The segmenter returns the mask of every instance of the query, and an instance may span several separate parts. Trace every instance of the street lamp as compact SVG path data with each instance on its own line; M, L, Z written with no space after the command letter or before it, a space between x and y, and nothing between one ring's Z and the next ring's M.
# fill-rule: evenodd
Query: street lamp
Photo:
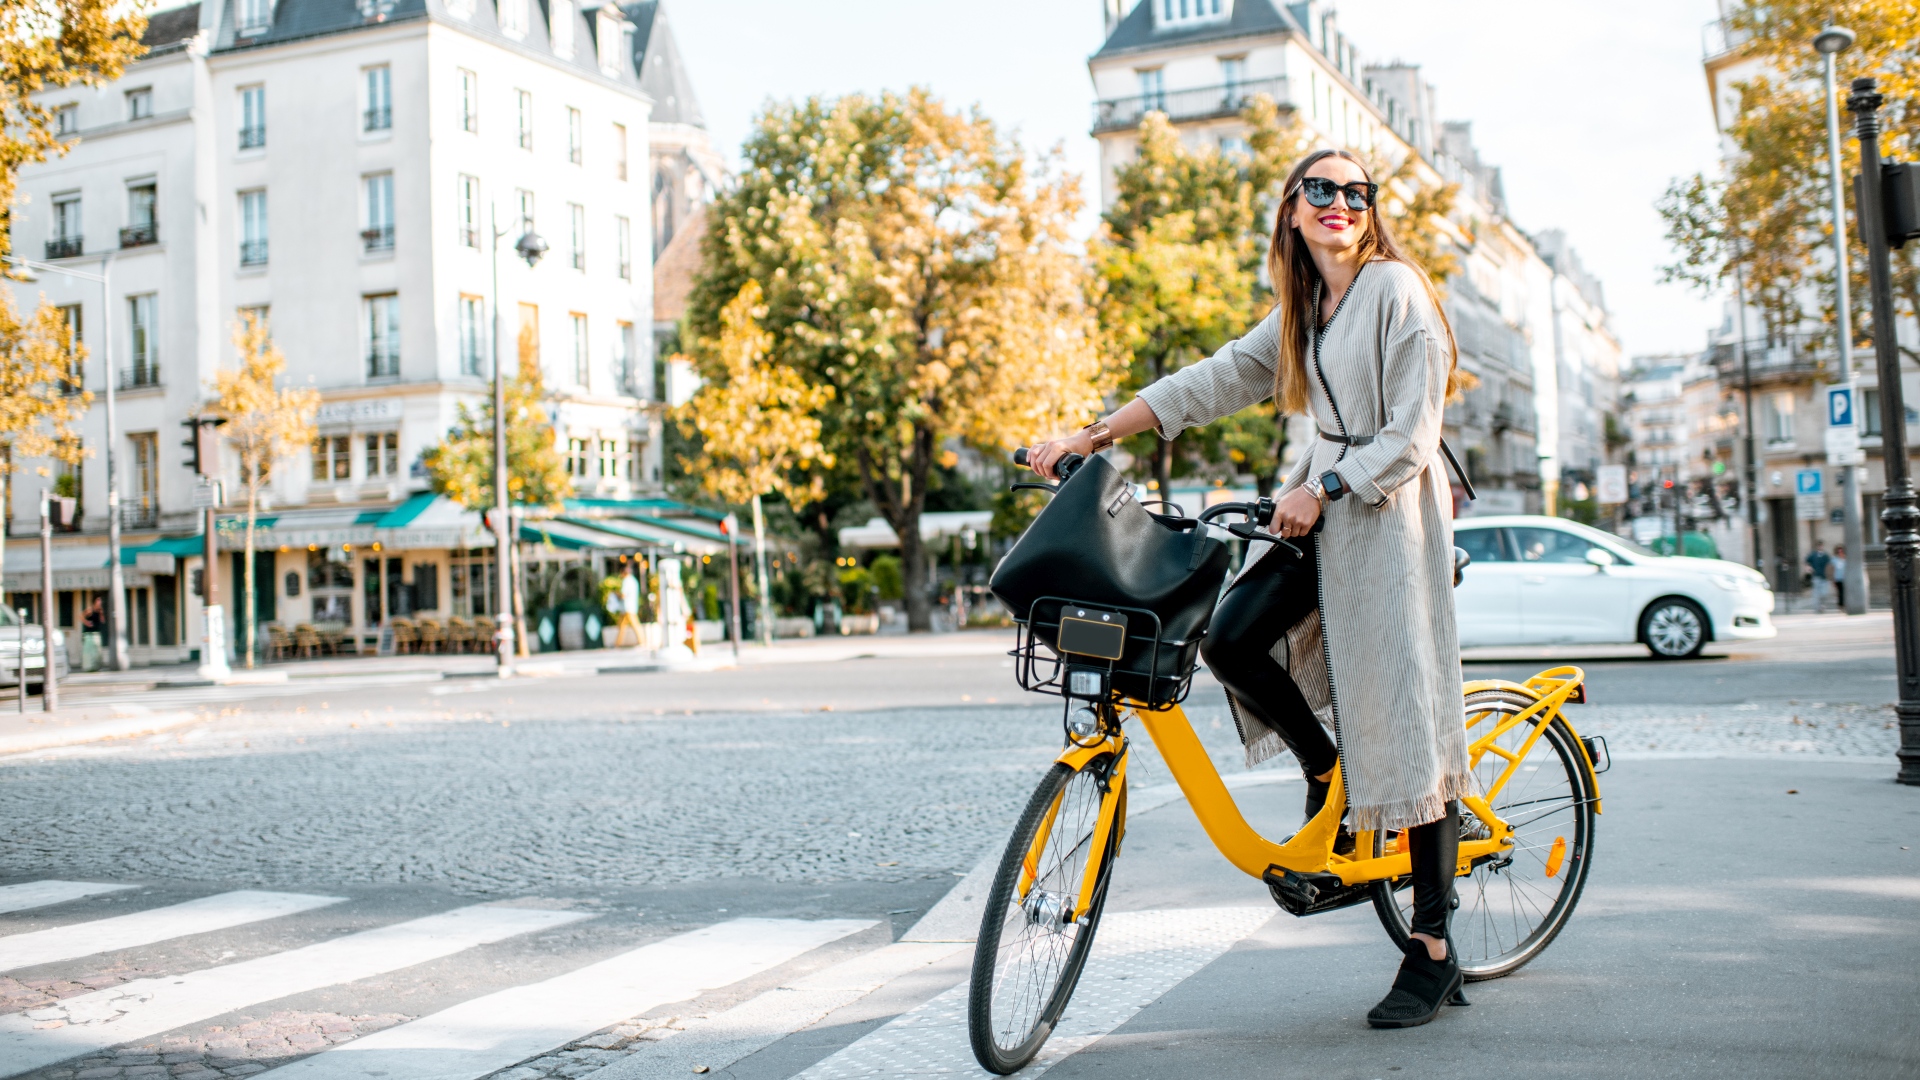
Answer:
M508 488L505 387L501 354L502 322L499 283L499 258L501 242L512 230L500 228L496 206L492 211L493 359L492 385L494 458L493 473L495 500L493 527L496 544L496 594L498 617L496 636L498 672L503 677L511 673L514 644L514 628L512 618L512 585L509 570L509 556L512 532ZM513 250L532 270L549 248L548 243L532 229L529 221L526 230L513 245Z
M105 408L106 442L104 461L107 476L108 538L108 592L109 664L113 670L126 670L130 667L125 606L125 580L120 558L121 528L115 447L117 439L115 389L116 374L112 364L111 343L112 320L110 276L111 251L100 255L100 273L94 273L8 255L6 263L31 271L54 273L99 284L102 290L101 329L102 356L105 362ZM212 575L210 566L205 573Z
M1849 270L1842 177L1843 164L1836 84L1836 55L1852 45L1856 35L1847 28L1829 25L1813 39L1813 46L1823 57L1826 98L1826 110L1836 290L1836 325L1839 378L1842 385L1852 385L1852 344ZM1861 504L1858 481L1859 467L1851 463L1840 464L1844 543L1848 554L1844 574L1845 610L1849 615L1862 615L1868 611Z

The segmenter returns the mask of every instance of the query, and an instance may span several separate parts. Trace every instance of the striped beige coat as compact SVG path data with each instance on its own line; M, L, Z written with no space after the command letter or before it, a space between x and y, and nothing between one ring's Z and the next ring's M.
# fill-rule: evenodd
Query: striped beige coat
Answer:
M1333 468L1353 494L1329 505L1319 544L1321 593L1318 616L1305 619L1274 652L1339 741L1353 829L1399 829L1438 819L1445 801L1476 792L1463 729L1462 684L1452 584L1452 503L1438 444L1449 364L1447 337L1416 269L1382 259L1363 267L1325 332L1320 357L1339 415L1309 368L1313 417L1323 431L1375 438L1352 448L1316 438L1310 464L1288 477L1283 493ZM1163 438L1238 411L1273 395L1278 352L1278 307L1248 335L1140 392L1160 421ZM1283 742L1245 711L1238 709L1249 765L1281 751ZM1271 545L1254 545L1253 559L1271 556Z

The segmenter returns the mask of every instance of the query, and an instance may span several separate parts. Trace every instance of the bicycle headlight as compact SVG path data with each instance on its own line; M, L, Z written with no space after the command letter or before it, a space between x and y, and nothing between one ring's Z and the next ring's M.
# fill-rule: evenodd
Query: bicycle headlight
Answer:
M1094 709L1086 706L1069 712L1066 721L1067 730L1076 740L1087 741L1095 738L1101 734L1100 720Z
M1095 700L1103 700L1106 696L1106 673L1100 669L1086 668L1070 668L1067 673L1067 696Z

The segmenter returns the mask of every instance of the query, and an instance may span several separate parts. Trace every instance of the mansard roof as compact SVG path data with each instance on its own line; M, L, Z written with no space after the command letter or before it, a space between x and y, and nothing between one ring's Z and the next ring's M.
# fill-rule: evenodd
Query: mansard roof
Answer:
M1094 56L1094 59L1165 47L1292 31L1302 33L1301 29L1284 9L1268 0L1234 0L1232 14L1226 22L1160 29L1154 24L1152 6L1161 0L1140 0L1115 27L1113 32Z
M685 124L705 128L705 121L684 61L679 51L661 0L644 0L624 5L621 10L636 27L633 46L633 61L640 74L640 87L656 102L650 119L656 122Z
M201 4L197 2L183 6L155 12L149 16L141 42L148 50L148 55L184 47L186 43L198 33L200 20Z

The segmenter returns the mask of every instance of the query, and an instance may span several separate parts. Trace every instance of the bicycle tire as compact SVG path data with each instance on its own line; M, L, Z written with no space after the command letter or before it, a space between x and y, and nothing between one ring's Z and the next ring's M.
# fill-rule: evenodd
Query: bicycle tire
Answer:
M1521 770L1492 803L1493 812L1509 822L1531 813L1515 830L1516 846L1505 859L1482 859L1455 883L1458 902L1452 933L1466 982L1483 981L1509 975L1541 954L1567 923L1584 888L1594 840L1594 794L1577 739L1562 718L1553 719L1526 759L1538 772L1553 771L1555 794L1543 795L1544 785L1521 781ZM1411 880L1405 877L1373 884L1374 909L1397 948L1404 948L1410 934ZM1468 713L1489 709L1512 713L1522 711L1536 700L1520 691L1495 689L1468 694L1465 703ZM1522 875L1548 881L1560 878L1544 911L1532 899L1526 903L1542 916L1522 927L1521 903L1529 886ZM1505 762L1496 755L1486 754L1475 764L1485 790ZM1543 851L1533 837L1550 830L1563 845L1557 860L1549 843ZM1496 877L1504 879L1508 910L1504 921L1491 909L1503 890ZM1374 855L1385 855L1391 842L1389 833L1375 834ZM1463 834L1480 823L1463 809ZM1563 810L1538 808L1553 801L1564 803ZM1471 896L1463 882L1475 883ZM1550 864L1557 868L1554 874L1544 873Z
M1045 922L1059 912L1060 890L1042 887L1070 883L1076 894L1085 869L1084 857L1074 856L1089 847L1098 821L1099 779L1089 767L1077 771L1057 762L1041 781L1015 827L989 892L975 951L969 995L969 1037L978 1064L1001 1076L1023 1068L1042 1048L1066 1006L1084 968L1104 908L1124 812L1125 788L1086 913L1072 922L1048 928ZM1022 904L1012 903L1023 864L1043 823L1053 818L1036 867L1035 882ZM1024 932L1014 943L1004 940L1010 926ZM1028 946L1037 944L1046 955L1035 956Z

